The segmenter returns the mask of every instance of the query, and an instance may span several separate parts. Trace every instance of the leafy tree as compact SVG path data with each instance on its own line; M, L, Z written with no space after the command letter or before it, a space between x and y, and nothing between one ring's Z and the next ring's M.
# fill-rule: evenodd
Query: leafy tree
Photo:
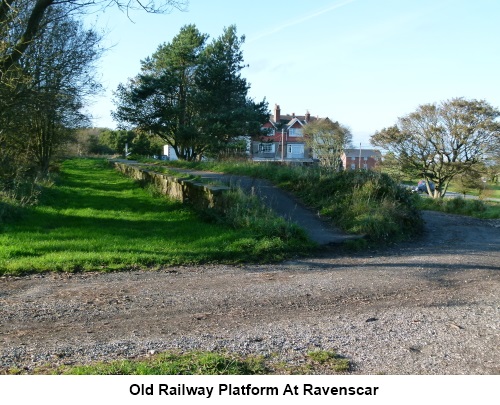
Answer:
M500 175L500 151L498 151L496 155L497 156L492 157L487 161L486 166L486 171L488 180L492 183L498 184Z
M483 164L479 164L475 167L473 167L468 171L457 176L456 180L458 180L458 191L465 196L468 193L473 190L477 190L479 193L481 195L485 188L485 184L483 182L483 176L485 172L485 168Z
M312 151L314 156L318 158L321 166L330 171L339 171L342 167L341 156L343 152L352 142L352 135L349 128L340 124L337 122L333 122L328 119L315 120L306 124L303 130L305 135L307 145Z
M198 154L215 153L225 148L237 137L244 135L255 135L261 133L261 124L268 119L268 107L265 101L257 103L247 97L250 87L246 80L241 77L241 71L245 67L243 55L241 48L244 42L244 37L237 37L236 26L229 26L220 37L210 43L201 54L200 63L196 71L195 80L194 104L197 112L196 119L198 128L203 130L198 131L198 139L201 143Z
M116 130L112 130L104 128L92 129L88 129L78 130L76 138L77 145L76 152L73 147L73 153L82 154L119 154L123 155L125 150L125 145L128 144L128 150L132 153L145 156L152 155L157 155L161 154L162 144L156 139L145 134L136 131Z
M435 187L434 198L443 197L451 180L457 176L470 170L484 160L487 155L497 149L500 142L500 125L497 120L500 115L500 111L483 100L468 100L461 98L457 98L436 104L421 105L415 112L400 118L395 126L376 132L371 138L372 144L383 148L393 153L402 168L407 171L417 171L427 182L434 181Z
M134 131L119 130L115 130L105 129L100 136L99 142L104 145L111 149L114 153L123 154L125 149L125 144L131 145L132 142L135 136L136 135Z
M199 160L205 155L214 153L240 135L260 132L260 125L267 117L267 102L256 103L247 97L249 86L240 73L244 67L241 48L244 38L237 38L235 26L227 28L221 36L207 45L208 36L199 32L193 24L182 28L178 35L170 43L161 45L153 55L142 62L141 73L124 85L120 85L115 93L117 109L113 117L123 125L157 136L173 147L178 157L185 160Z

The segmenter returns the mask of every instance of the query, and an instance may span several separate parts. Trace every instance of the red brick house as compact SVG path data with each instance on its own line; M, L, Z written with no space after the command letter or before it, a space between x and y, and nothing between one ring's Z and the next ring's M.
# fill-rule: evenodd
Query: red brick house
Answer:
M381 153L379 150L371 149L361 149L346 149L341 157L344 170L356 170L360 169L371 170L375 168L381 159Z
M251 149L251 155L253 160L260 161L271 160L282 161L313 162L313 160L304 138L303 127L309 122L319 118L314 117L307 111L304 116L297 116L295 113L283 115L281 113L280 106L276 104L273 113L268 121L262 127L269 134L266 136L261 136L257 139L252 140Z

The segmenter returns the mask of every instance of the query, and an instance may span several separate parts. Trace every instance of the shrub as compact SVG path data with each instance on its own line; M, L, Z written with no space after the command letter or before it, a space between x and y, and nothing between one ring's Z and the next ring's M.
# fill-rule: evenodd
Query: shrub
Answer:
M370 240L385 241L404 238L422 231L422 223L420 214L416 207L416 197L407 190L401 187L391 178L385 174L369 171L347 171L336 173L320 178L315 182L310 180L297 186L297 190L308 204L315 206L324 214L332 218L336 224L348 232L366 235Z

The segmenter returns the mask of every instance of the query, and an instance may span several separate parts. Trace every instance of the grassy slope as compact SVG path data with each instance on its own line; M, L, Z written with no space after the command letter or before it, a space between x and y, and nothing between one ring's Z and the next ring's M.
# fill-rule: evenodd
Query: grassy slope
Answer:
M418 211L415 206L417 197L401 189L398 184L385 175L369 171L347 171L331 174L320 173L318 168L308 168L301 166L286 166L269 163L233 162L229 161L217 162L185 162L177 161L164 163L156 161L159 165L163 164L183 167L217 171L268 179L276 185L285 189L298 196L305 203L332 219L334 223L348 233L365 234L373 245L407 238L420 231L421 225Z
M291 191L299 195L306 201L312 194L325 192L317 187L307 188L308 184L317 184L317 181L306 183L306 188L299 183L302 175L306 172L300 167L292 167L271 165L266 163L256 164L245 162L202 162L196 163L176 161L165 163L168 165L209 170L267 178L275 184ZM442 211L462 215L466 215L481 218L500 218L500 203L483 200L478 202L468 201L453 201L450 203L447 199L436 201L431 201L423 196L421 199L415 198L415 202L420 209ZM481 197L488 198L500 198L500 186L490 184ZM402 183L414 186L417 184L419 179L405 181ZM450 184L450 191L459 191L459 187L457 183ZM327 211L329 207L316 206L316 208ZM469 195L478 195L477 191L470 191ZM311 202L312 206L318 200L316 199ZM341 224L337 220L337 226ZM328 215L328 211L323 214ZM360 233L368 233L366 231Z
M235 229L226 225L202 221L197 213L179 203L170 201L162 197L155 197L109 167L103 160L69 160L62 165L60 178L55 186L45 190L42 201L38 206L27 209L22 219L0 227L0 274L17 274L36 271L56 270L61 271L123 269L138 266L152 266L210 262L228 262L281 260L287 252L297 251L297 241L292 240L286 241L270 236L257 236L251 228Z

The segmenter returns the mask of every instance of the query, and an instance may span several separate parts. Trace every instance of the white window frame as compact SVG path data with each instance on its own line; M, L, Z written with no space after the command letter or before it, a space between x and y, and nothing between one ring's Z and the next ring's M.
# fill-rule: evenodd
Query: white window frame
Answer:
M275 144L273 143L261 143L259 146L259 152L264 153L274 153L275 151Z
M302 128L290 128L289 131L289 136L292 137L303 137L303 133Z

